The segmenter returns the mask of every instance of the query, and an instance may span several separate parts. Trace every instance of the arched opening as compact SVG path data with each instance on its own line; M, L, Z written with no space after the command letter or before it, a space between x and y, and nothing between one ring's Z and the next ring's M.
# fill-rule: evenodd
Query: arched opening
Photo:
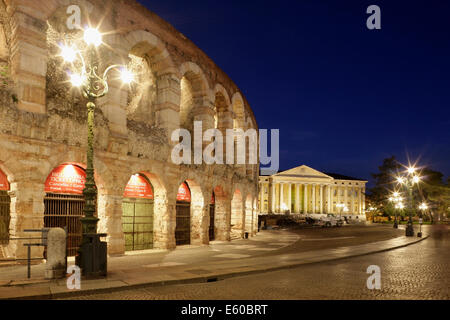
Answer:
M240 190L236 190L233 196L232 202L231 213L231 239L243 239L244 224L243 201L242 195Z
M250 195L248 195L246 199L245 206L245 232L252 236L253 233L253 205L252 196Z
M177 196L176 213L176 223L175 238L177 246L182 245L189 245L191 242L191 192L187 182L181 184L178 190Z
M77 164L63 164L53 170L47 178L45 185L45 189L46 195L44 199L45 210L44 213L44 228L62 228L66 230L68 238L67 241L67 248L68 256L75 256L81 243L82 235L82 225L80 219L84 217L84 198L83 191L85 187L86 177L86 173L84 168Z
M214 191L213 191L211 200L209 208L210 219L209 230L209 241L214 241L215 239L215 204L216 202L215 195Z
M11 201L10 197L8 193L10 189L10 186L6 175L0 169L0 245L7 245L9 242L9 229L11 217L10 214L10 205Z
M122 220L125 243L125 251L132 251L153 249L154 245L154 189L148 178L142 174L135 174L130 179L126 187L122 204Z
M127 120L146 124L153 127L156 123L155 104L157 100L157 92L156 77L153 71L150 67L151 63L151 59L149 55L152 51L148 44L144 43L140 43L131 49L129 56L130 61L129 66L135 75L135 81L130 85L130 89L128 93Z

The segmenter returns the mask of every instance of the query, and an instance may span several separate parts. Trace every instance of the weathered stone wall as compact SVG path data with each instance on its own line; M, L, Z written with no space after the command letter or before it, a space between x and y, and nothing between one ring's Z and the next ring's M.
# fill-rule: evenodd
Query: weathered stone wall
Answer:
M82 9L84 22L90 20L94 26L102 20L101 31L115 31L104 36L104 40L110 47L101 50L101 65L134 60L142 70L136 83L132 87L122 86L112 78L109 95L98 100L95 118L95 155L96 181L99 193L98 202L99 231L108 233L109 254L124 253L124 238L122 228L122 200L125 187L132 174L144 173L154 186L155 196L154 240L156 248L175 248L176 194L181 183L187 180L192 192L192 244L208 244L209 202L212 191L216 190L216 239L230 240L232 214L240 218L235 233L242 235L246 226L251 234L255 234L255 220L244 222L257 212L253 205L258 193L258 165L188 165L178 166L171 162L172 143L169 138L173 130L180 128L180 112L191 116L187 119L204 121L204 130L215 127L221 130L257 128L253 112L235 84L202 51L166 22L133 1L74 0L69 4L78 4ZM0 74L0 169L6 173L11 184L11 237L24 236L23 230L43 228L44 222L44 182L54 168L64 163L86 164L87 127L86 102L79 92L69 87L61 60L57 56L54 37L66 35L64 27L68 2L64 0L0 0L0 65L7 71ZM4 250L9 257L24 257L25 250L20 242L11 242ZM34 248L33 254L39 255L43 249ZM188 91L183 92L182 83L187 83ZM240 196L231 203L238 189ZM76 35L67 31L67 36Z

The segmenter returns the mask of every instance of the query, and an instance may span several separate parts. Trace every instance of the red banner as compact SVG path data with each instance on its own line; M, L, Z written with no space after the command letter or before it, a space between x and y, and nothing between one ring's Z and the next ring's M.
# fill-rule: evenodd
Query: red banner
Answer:
M178 190L177 201L187 202L191 202L191 196L189 188L187 184L185 183L183 183Z
M6 175L0 170L0 191L8 191L9 189L9 183Z
M52 171L52 172L48 177L45 184L45 192L48 193L71 194L75 194L82 195L85 187L86 178L86 174L84 170L78 166L72 165L61 165Z
M152 199L153 201L154 197L153 190L151 184L143 177L139 175L136 175L132 176L129 182L126 187L124 195L125 198L133 198Z
M213 205L215 204L215 195L213 191L211 202L210 204Z

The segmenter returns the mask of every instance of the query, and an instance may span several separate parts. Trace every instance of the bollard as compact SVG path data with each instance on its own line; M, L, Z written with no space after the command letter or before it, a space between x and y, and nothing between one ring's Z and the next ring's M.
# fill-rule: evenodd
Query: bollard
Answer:
M63 229L59 228L53 228L48 232L47 241L47 259L45 275L45 279L57 279L64 278L66 273L67 262L66 247L66 233Z

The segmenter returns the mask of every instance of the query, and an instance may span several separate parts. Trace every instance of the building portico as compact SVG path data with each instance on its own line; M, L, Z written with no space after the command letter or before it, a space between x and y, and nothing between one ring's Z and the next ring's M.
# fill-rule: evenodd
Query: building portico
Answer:
M365 212L365 189L367 181L335 174L326 174L304 165L299 167L270 176L261 176L259 181L260 185L260 214L326 214L331 213L335 214L358 215L364 216Z

